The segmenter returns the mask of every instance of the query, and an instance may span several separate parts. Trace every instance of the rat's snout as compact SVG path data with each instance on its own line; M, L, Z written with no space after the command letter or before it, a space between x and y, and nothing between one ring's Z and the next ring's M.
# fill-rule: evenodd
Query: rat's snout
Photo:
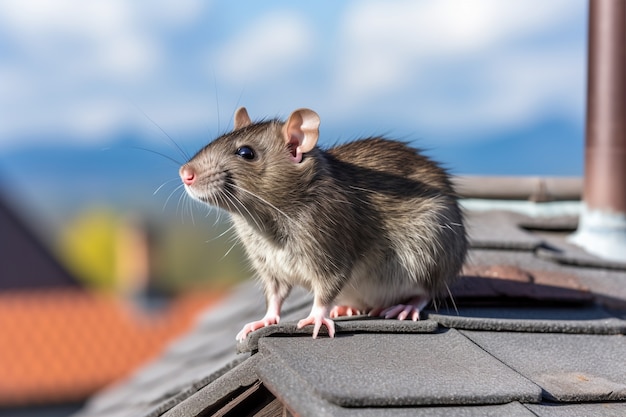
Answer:
M194 184L193 183L195 182L196 178L196 174L193 168L188 165L184 165L179 169L179 174L184 184L189 186Z

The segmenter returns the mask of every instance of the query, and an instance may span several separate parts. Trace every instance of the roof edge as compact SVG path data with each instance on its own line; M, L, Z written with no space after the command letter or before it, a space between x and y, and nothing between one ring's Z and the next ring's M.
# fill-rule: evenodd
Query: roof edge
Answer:
M453 182L456 190L460 197L482 199L513 200L527 200L535 202L562 201L580 200L582 195L583 183L582 177L523 176L484 176L462 175L453 177Z

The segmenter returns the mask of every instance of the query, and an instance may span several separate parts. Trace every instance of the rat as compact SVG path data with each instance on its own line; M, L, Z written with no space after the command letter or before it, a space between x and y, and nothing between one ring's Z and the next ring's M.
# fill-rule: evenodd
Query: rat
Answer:
M234 130L219 137L207 145L180 168L179 173L187 193L194 199L226 211L230 214L236 234L242 243L264 289L267 308L263 318L245 325L236 337L240 342L253 330L279 323L282 304L294 286L301 285L313 293L314 301L309 315L298 322L298 328L313 324L313 338L317 338L321 326L326 326L329 337L335 336L334 317L364 314L389 318L418 320L421 310L457 277L465 259L468 246L462 213L448 173L435 162L405 143L381 137L360 139L324 150L318 146L320 116L311 109L296 109L285 122L275 119L252 123L246 109L241 106L234 114Z

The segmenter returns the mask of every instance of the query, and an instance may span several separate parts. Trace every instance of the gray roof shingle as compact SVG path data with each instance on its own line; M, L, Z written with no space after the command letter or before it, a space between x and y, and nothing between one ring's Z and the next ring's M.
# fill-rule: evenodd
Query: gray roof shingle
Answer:
M268 410L283 406L291 413L304 416L580 416L626 416L626 265L605 262L569 245L561 231L573 224L571 218L537 220L505 211L468 214L472 247L466 273L469 277L453 288L455 303L440 299L439 310L428 310L421 322L403 322L359 317L336 320L337 337L312 340L309 327L297 331L295 322L308 314L312 296L296 288L285 304L281 323L252 333L245 342L235 346L234 336L245 322L259 317L265 312L261 289L249 282L241 286L219 307L206 312L198 320L194 330L169 346L160 358L136 372L128 380L94 397L77 416L153 416L182 417L209 415L225 406L233 408L229 415L238 415L245 406L232 399L258 398L258 409Z
M623 335L554 334L546 333L539 334L524 332L490 332L462 331L463 334L491 355L543 388L545 398L550 401L567 402L626 401L626 339Z
M340 335L334 339L325 338L311 343L310 338L296 337L265 338L260 341L259 352L264 358L258 371L264 382L270 386L290 378L298 378L324 400L345 407L380 407L430 405L477 405L506 403L514 401L539 403L541 399L541 389L488 354L454 329L416 336L410 333L401 334L369 333Z

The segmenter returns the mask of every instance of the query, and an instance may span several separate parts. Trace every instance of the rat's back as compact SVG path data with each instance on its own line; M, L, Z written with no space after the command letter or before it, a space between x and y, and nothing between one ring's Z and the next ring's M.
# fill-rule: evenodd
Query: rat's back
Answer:
M421 285L425 291L433 295L445 289L448 283L458 275L464 261L467 250L467 243L462 214L448 174L440 166L417 150L401 142L380 138L370 138L341 145L328 150L334 169L334 176L348 192L352 193L380 219L381 238L389 247L385 263L380 266L379 279L386 279L388 284L393 284L393 280L401 281L403 276Z
M453 196L454 192L446 171L435 162L424 155L418 150L402 142L380 137L372 137L343 144L330 149L326 152L337 160L347 165L361 168L381 175L385 174L396 179L403 178L414 180L416 186L421 185L425 188L436 188L439 192Z

